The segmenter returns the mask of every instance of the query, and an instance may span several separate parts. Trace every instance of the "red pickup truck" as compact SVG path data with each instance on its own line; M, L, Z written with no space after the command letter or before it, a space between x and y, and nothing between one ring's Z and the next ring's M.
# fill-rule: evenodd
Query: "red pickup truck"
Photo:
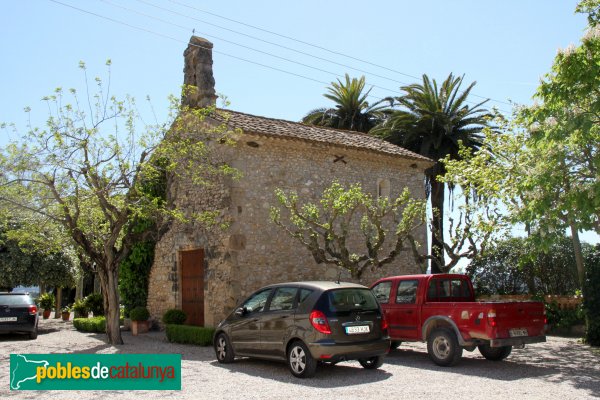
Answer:
M543 302L479 302L475 300L472 284L468 276L456 274L436 274L434 275L411 275L383 278L373 284L371 288L380 303L389 326L389 333L392 340L392 348L397 348L402 341L426 341L429 356L433 362L441 366L450 366L456 364L461 358L463 350L472 351L477 347L482 355L487 359L497 361L508 357L514 347L523 348L525 344L544 342L546 318Z

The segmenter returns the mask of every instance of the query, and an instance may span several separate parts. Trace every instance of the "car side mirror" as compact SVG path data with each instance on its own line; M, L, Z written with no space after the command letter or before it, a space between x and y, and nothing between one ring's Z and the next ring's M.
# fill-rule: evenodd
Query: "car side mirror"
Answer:
M243 316L245 313L245 307L240 307L235 310L235 314L239 316Z

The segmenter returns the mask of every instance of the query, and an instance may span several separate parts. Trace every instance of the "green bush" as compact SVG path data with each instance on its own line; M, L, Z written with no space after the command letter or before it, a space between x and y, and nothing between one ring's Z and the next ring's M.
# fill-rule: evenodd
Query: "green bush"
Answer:
M89 332L104 333L106 330L106 322L104 316L97 316L99 317L87 318L77 318L73 319L73 325L78 331Z
M92 312L95 317L104 315L104 302L102 294L98 293L92 293L85 297L85 304L88 310Z
M171 309L167 311L166 311L164 315L163 314L162 322L166 325L172 324L175 325L182 325L185 321L187 317L186 313L184 311L177 309Z
M137 307L133 309L132 309L129 314L132 321L147 321L151 315L146 307Z
M75 318L87 318L88 316L89 311L87 307L86 303L84 299L79 299L74 302L72 308L75 314Z
M166 326L166 334L167 338L170 342L186 344L193 344L203 346L207 346L212 345L213 336L215 331L214 328L183 325L175 325L171 324Z
M546 315L548 320L548 324L559 330L564 329L569 330L572 326L586 323L585 322L585 316L583 308L583 305L578 305L576 309L560 309L556 302L554 302L545 304L546 310Z
M39 302L40 308L46 310L50 310L54 308L55 300L55 298L53 294L49 293L44 293L38 298Z
M592 253L586 259L586 278L584 286L584 308L586 315L587 328L586 329L586 342L593 346L600 346L600 245L596 245Z
M155 242L151 241L147 241L134 244L130 254L120 265L119 280L119 290L121 302L124 306L124 315L128 317L131 310L137 307L146 305L148 294L148 284L150 271L154 260L154 254ZM142 221L136 221L134 229L137 231L142 231L153 228L149 226Z

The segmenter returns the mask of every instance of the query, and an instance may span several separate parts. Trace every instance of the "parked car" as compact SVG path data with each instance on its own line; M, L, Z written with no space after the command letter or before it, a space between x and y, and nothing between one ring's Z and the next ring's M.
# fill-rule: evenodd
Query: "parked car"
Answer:
M38 325L38 309L35 303L29 294L19 293L0 293L0 332L7 332L27 333L30 339L36 339L38 333L37 329Z
M409 275L384 278L374 283L372 289L383 309L389 325L389 330L393 348L398 347L402 341L426 341L429 356L433 362L441 366L450 366L456 364L461 358L463 350L473 351L476 347L487 360L499 361L509 356L513 347L523 348L528 343L546 342L545 331L546 318L544 304L540 302L475 302L472 284L468 276L457 274L436 274L434 275Z
M379 368L389 350L390 342L387 330L387 323L373 293L365 286L351 283L329 282L296 282L271 285L258 290L245 300L224 320L217 326L214 338L214 347L218 362L231 363L237 355L285 361L293 375L300 378L314 377L318 362L335 363L348 360L357 360L366 369Z

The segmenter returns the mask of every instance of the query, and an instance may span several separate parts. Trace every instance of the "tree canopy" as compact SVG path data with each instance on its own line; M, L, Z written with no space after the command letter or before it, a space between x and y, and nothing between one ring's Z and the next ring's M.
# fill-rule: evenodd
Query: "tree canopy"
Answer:
M213 129L201 122L214 109L190 109L182 106L172 97L171 119L165 122L145 123L134 98L127 96L120 100L108 92L110 85L105 86L100 78L95 78L96 90L93 94L87 89L82 97L74 88L66 92L60 88L44 99L48 105L49 113L45 128L29 126L23 135L15 128L18 139L6 146L0 154L0 205L6 208L35 213L40 220L60 226L80 253L86 256L96 268L101 283L106 313L106 327L109 343L122 344L119 326L118 275L120 263L128 257L134 243L164 232L173 218L184 220L195 218L208 222L216 217L213 210L190 216L180 211L171 200L144 194L144 182L167 176L167 193L174 176L183 175L196 184L206 184L215 176L234 172L228 166L211 161L211 147L228 141L229 133L224 124ZM139 218L150 218L157 222L155 230L136 231L131 222ZM24 223L19 229L31 236L35 236L39 226ZM55 238L50 237L45 241L51 243ZM85 72L85 64L79 65Z
M335 107L331 108L324 107L315 109L309 112L301 121L307 124L364 132L368 132L376 125L382 121L390 110L385 103L391 104L392 99L382 99L371 104L367 101L370 91L370 89L365 92L366 81L364 75L359 78L350 78L348 74L345 75L345 82L338 80L332 83L327 89L329 93L324 94L324 96L335 103Z
M316 202L300 199L296 192L287 193L279 189L275 192L280 206L271 208L272 221L305 247L312 255L316 262L335 265L350 272L352 277L358 279L368 267L374 270L392 262L409 243L414 240L412 235L414 229L423 224L425 211L425 205L423 201L411 198L410 193L407 188L396 198L381 197L375 198L364 192L358 183L345 187L338 182L334 182L324 190L321 199ZM359 235L364 241L364 246L353 248L351 244L351 237L359 226Z
M435 161L434 165L426 171L427 185L432 209L436 210L432 222L432 232L431 236L432 254L438 261L431 264L432 273L441 272L440 266L446 265L444 258L444 216L445 184L439 180L445 173L445 165L440 161L445 158L460 159L459 143L470 149L476 150L481 146L484 137L483 131L489 124L491 116L482 106L486 101L470 106L467 102L475 81L462 90L463 77L456 77L451 73L439 87L435 79L431 80L425 73L422 82L402 87L403 95L395 98L399 108L394 110L388 118L373 129L370 133L381 136L390 142L406 148Z

